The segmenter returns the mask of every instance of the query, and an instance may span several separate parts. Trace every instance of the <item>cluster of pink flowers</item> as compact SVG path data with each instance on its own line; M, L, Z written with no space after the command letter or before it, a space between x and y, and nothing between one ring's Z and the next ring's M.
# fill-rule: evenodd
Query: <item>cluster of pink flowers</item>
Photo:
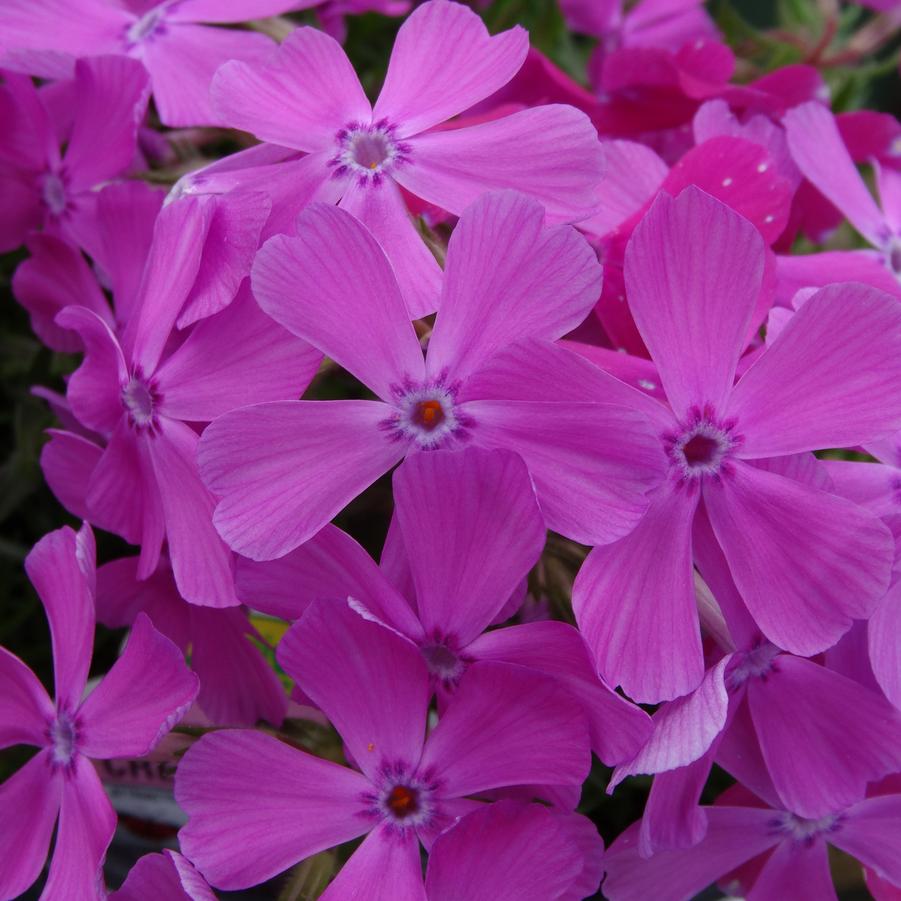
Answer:
M63 395L38 387L60 420L40 454L45 479L64 508L85 525L54 531L37 542L24 564L48 617L55 667L54 699L21 659L0 648L0 746L35 745L39 752L0 787L0 899L13 899L39 879L56 828L43 899L202 899L263 883L316 854L362 838L321 897L333 901L578 901L600 890L612 901L682 901L716 882L755 901L834 898L826 846L856 857L876 898L901 896L901 124L871 110L835 116L818 70L797 64L738 85L734 57L698 0L560 1L570 27L598 38L586 91L531 48L521 26L492 36L473 9L451 1L279 0L0 0L0 251L28 248L12 288L47 347L82 354ZM148 755L187 716L197 737L179 757L174 794L186 817L176 850L141 858L121 888L108 896L102 867L117 821L92 761ZM142 175L167 155L166 131L150 127L149 102L164 125L239 128L259 143L181 176L167 194ZM594 755L613 770L608 792L633 775L654 775L643 816L605 849L593 821L576 812ZM377 100L371 103L339 42L344 14L370 10L404 15ZM392 469L393 511L379 562L331 521ZM571 592L572 625L541 597L549 529L579 560ZM131 630L118 662L86 693L95 623ZM296 26L280 42L238 24L316 6L323 28ZM279 730L302 715L338 733L330 757ZM798 235L818 244L846 220L868 248L796 254ZM323 369L357 379L352 398L301 398ZM96 565L92 525L135 545L136 555ZM249 612L285 620L276 673ZM699 803L714 765L735 779L712 803ZM875 170L878 203L856 164Z

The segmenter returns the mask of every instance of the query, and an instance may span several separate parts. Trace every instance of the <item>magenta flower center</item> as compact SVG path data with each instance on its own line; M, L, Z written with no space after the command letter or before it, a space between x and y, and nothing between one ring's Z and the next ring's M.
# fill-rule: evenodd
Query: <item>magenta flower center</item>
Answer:
M66 713L61 710L50 726L50 739L53 762L58 765L63 766L69 765L76 752L77 730L74 720Z
M395 397L396 413L383 424L394 433L397 438L413 439L424 449L435 449L465 436L467 427L472 424L455 404L456 385L446 386L439 380L425 385L406 384L392 389Z
M121 394L121 400L127 412L132 425L139 429L150 428L154 425L154 406L157 399L156 393L150 385L138 375L134 375L123 388Z
M419 811L419 793L415 788L403 785L396 785L389 793L385 803L388 808L397 819L405 819Z
M749 651L736 655L734 662L730 668L728 679L729 688L734 690L751 678L758 678L765 679L774 670L776 657L781 653L780 649L768 641Z
M457 682L464 670L464 663L455 651L443 642L421 647L421 652L431 673L445 682Z
M807 819L790 812L786 811L781 814L776 824L777 831L788 834L795 841L808 846L814 842L819 836L837 831L841 828L842 822L840 815L831 814L818 819Z
M669 458L682 480L692 480L718 474L726 461L731 455L738 441L733 432L732 423L723 423L718 421L711 410L705 408L703 411L696 409L691 411L689 422L678 431L663 436L663 441Z
M368 798L372 804L371 813L403 829L412 826L417 827L429 823L435 815L434 786L429 782L418 777L406 765L398 764L386 768L382 776L377 783L377 793Z
M65 184L61 176L56 173L50 172L45 175L41 182L41 194L43 202L49 211L54 215L60 215L64 210L67 204Z
M411 416L411 421L426 432L432 431L440 426L446 419L444 409L440 401L435 399L429 399L418 402L413 409Z
M385 120L372 124L350 123L336 134L336 154L329 162L335 177L354 175L360 184L378 186L383 176L389 174L394 167L408 161L410 146L397 140L394 127Z

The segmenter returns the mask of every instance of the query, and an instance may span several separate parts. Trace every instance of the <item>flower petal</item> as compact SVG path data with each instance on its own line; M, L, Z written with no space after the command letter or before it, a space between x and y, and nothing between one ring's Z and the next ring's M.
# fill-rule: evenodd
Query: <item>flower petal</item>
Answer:
M623 140L610 140L602 143L606 165L603 183L603 204L599 212L580 223L580 227L599 238L606 235L637 213L648 203L660 187L669 172L669 168L653 149L641 143Z
M176 323L180 330L197 321L221 311L234 300L247 275L259 246L262 229L270 216L271 202L266 192L249 190L231 192L215 197L197 276Z
M51 438L41 449L40 464L46 482L58 500L68 512L80 519L91 519L85 498L91 475L102 455L104 449L81 435L66 431L51 429L46 432Z
M583 708L557 680L522 666L487 661L475 663L467 669L451 702L425 743L420 772L431 772L441 779L441 796L451 798L474 794L489 789L522 784L572 785L581 783L587 775L590 761L589 740ZM536 743L535 738L539 733L543 739Z
M705 838L691 848L659 851L649 859L641 856L638 849L640 824L634 824L614 842L605 855L607 874L603 886L604 895L612 901L646 901L650 898L672 901L688 901L720 877L776 844L780 836L771 834L772 810L763 808L717 807L705 808L710 824Z
M660 442L646 417L637 411L610 404L478 400L459 405L461 410L474 421L473 440L481 447L509 449L521 455L528 466L548 528L583 544L608 544L634 529L648 508L647 492L659 484L664 466Z
M788 809L805 818L816 819L848 806L862 799L869 783L901 768L901 711L897 711L880 695L839 674L810 661L788 655L779 655L766 679L751 679L748 683L748 703L767 767L781 799Z
M81 698L86 682L92 654L94 627L94 590L95 568L93 536L88 525L86 531L77 533L67 526L46 535L38 541L25 559L25 569L44 606L50 627L53 651L56 705L73 713Z
M725 726L729 700L724 677L726 667L731 659L731 655L727 655L705 673L704 679L695 691L664 704L653 715L654 732L650 739L631 760L617 768L611 781L611 788L617 786L626 776L664 772L687 766L703 756Z
M70 305L84 306L90 309L112 326L112 317L108 305L92 272L80 251L63 240L48 234L31 235L27 243L31 256L17 267L12 279L12 288L15 298L29 313L32 328L43 342L53 349L63 352L73 352L81 349L81 342L77 336L55 324L54 319L59 311Z
M145 901L150 898L168 899L172 901L217 901L215 896L201 875L187 859L177 852L167 850L160 854L156 853L146 854L135 863L121 887L109 895L110 901Z
M901 427L901 308L897 299L865 285L837 283L819 290L793 315L774 342L745 373L733 392L728 411L737 418L745 440L737 452L744 457L766 457L834 447L847 447L890 435Z
M584 319L597 299L601 283L601 268L591 247L573 228L565 226L546 228L542 206L530 199L507 191L486 195L466 210L450 238L441 306L427 354L429 372L436 375L448 368L454 378L462 379L475 372L495 353L521 338L539 338L552 342L573 329Z
M546 531L526 466L519 456L505 451L488 451L473 447L463 450L413 454L396 471L393 482L397 515L414 581L419 617L426 635L437 640L449 639L462 648L484 631L542 553Z
M89 189L124 173L132 164L136 151L138 127L144 117L150 93L150 85L146 69L139 61L123 56L102 56L79 59L75 65L75 93L77 104L64 158L70 188L74 191Z
M79 749L91 758L139 757L148 754L161 738L181 719L196 696L199 686L198 678L189 671L180 650L167 638L155 629L146 614L139 613L122 654L79 708L80 736Z
M595 658L598 670L611 686L621 685L628 696L643 703L669 700L694 690L703 679L704 669L692 574L691 529L697 501L664 487L651 503L647 512L632 532L611 545L595 548L583 564L573 587L573 607L578 625Z
M86 757L79 754L73 758L72 772L63 779L59 824L48 877L41 897L47 899L61 897L95 898L101 896L103 881L102 864L115 830L117 818L93 765Z
M508 82L524 63L528 49L528 35L519 25L492 38L480 17L471 10L459 4L438 0L417 8L401 26L392 51L383 87L373 112L373 120L385 118L397 126L400 137L419 133L452 117L487 97Z
M396 463L406 451L404 442L390 440L380 428L392 409L381 403L363 400L340 401L288 401L260 404L227 413L205 429L198 448L198 464L206 486L221 498L213 517L221 537L238 553L260 561L282 556L313 536L352 499Z
M238 602L234 589L232 554L217 533L213 523L214 499L201 480L196 461L199 437L186 423L161 417L159 433L144 439L155 477L164 516L170 561L180 593L189 602L212 607L236 606Z
M419 383L425 374L422 353L390 263L373 235L349 213L323 203L309 205L298 218L296 237L277 236L267 241L256 257L252 274L253 292L263 310L292 333L314 345L362 381L384 400L392 399L392 387L400 385L406 378Z
M97 194L97 216L100 240L96 253L96 261L109 280L114 297L117 318L120 323L129 323L136 304L142 275L152 241L154 226L165 196L164 192L142 181L125 181L108 185Z
M857 230L873 244L881 245L887 234L883 216L864 183L850 156L829 108L818 101L812 101L788 110L783 119L789 149L795 162L808 180L844 213Z
M56 317L56 325L77 332L84 346L85 355L82 364L70 378L67 387L67 398L74 414L84 426L106 434L114 430L124 415L125 410L121 399L121 390L128 378L127 365L117 339L109 324L95 312L83 306L66 306Z
M392 176L415 195L450 212L458 215L486 191L512 189L542 203L548 222L581 222L596 212L602 203L605 171L604 153L593 124L583 112L562 104L550 104L522 110L484 123L450 129L434 130L409 139L409 161L397 167Z
M897 825L901 817L901 795L895 794L865 799L845 812L843 826L829 837L830 842L849 854L896 886L901 885L901 832Z
M341 868L340 872L321 896L322 901L344 901L351 898L365 899L369 901L427 901L421 869L419 843L413 830L398 830L392 824L382 823L369 834Z
M3 810L17 813L0 818L0 841L4 850L0 858L0 897L13 899L21 896L37 879L46 861L50 842L60 805L62 781L53 774L51 749L44 749L0 785L0 804Z
M55 709L42 684L24 662L4 648L0 647L0 679L3 685L3 692L0 696L0 749L19 744L27 744L40 747L48 743L47 732L49 723L55 718Z
M148 378L156 369L176 320L196 280L202 257L202 251L215 208L212 198L186 196L164 206L156 219L153 236L133 313L125 329L123 346L131 349L132 363Z
M87 504L91 521L101 528L119 534L132 544L141 545L141 565L139 577L143 578L155 569L165 532L162 508L150 461L143 443L123 416L92 472L87 488Z
M684 416L691 406L708 404L722 412L731 388L738 359L747 344L750 320L756 306L764 269L764 243L756 229L746 219L691 185L675 199L661 193L636 229L626 249L625 272L627 294L632 314L659 372L668 399L678 417Z
M389 259L408 310L408 318L419 319L436 311L441 290L441 269L434 255L422 238L397 186L391 179L385 179L378 186L349 183L341 199L340 208L350 213L369 229Z
M352 66L340 45L331 37L312 27L302 27L294 30L264 62L228 62L216 74L210 89L212 102L222 122L251 133L261 140L310 152L333 146L337 132L346 125L357 122L368 123L371 117L371 108Z
M400 762L413 769L419 761L424 737L430 692L428 674L424 660L415 646L389 629L364 619L343 603L319 601L312 604L279 643L277 655L279 662L331 721L347 745L354 760L367 776L374 778L382 767Z
M466 648L466 654L476 660L491 660L516 664L537 670L555 678L565 685L573 697L579 700L588 719L592 750L609 766L632 757L650 737L653 729L651 721L646 713L610 689L595 673L583 640L575 628L565 623L553 621L543 621L492 630L479 637Z
M190 819L178 834L182 850L213 885L226 889L247 888L278 874L304 858L361 835L371 829L372 821L361 814L366 808L365 794L371 785L361 774L294 748L270 736L249 730L223 730L205 735L186 752L177 769L175 797Z
M737 461L728 474L704 485L704 503L714 531L723 550L739 592L761 630L776 646L803 656L810 656L831 647L849 629L854 618L867 618L887 589L895 546L889 531L873 514L845 499Z
M523 804L511 801L498 801L468 814L436 840L429 858L426 886L429 901L457 901L462 898L498 901L545 901L560 897L580 873L582 866L581 849L560 826L557 818L547 809L535 804Z
M261 311L246 284L226 310L199 323L184 342L163 364L156 375L162 398L160 409L167 416L187 421L206 422L232 409L254 403L295 398L301 395L316 373L322 357L312 346L297 338Z
M837 895L833 885L825 842L815 840L811 842L785 841L780 844L766 862L747 895L748 901L779 901L786 898L809 897L824 901L837 901Z
M897 640L901 630L901 581L898 581L880 602L879 606L867 625L869 657L873 672L879 684L886 696L897 708L901 709L901 646Z
M190 610L192 635L191 667L201 680L197 702L205 714L217 724L252 727L262 718L276 727L281 725L288 705L285 690L274 670L251 639L257 636L244 611L234 608L215 610L195 606Z
M237 562L236 584L238 596L251 607L284 619L298 620L310 603L316 600L346 601L352 598L380 620L415 640L421 636L421 626L407 599L401 596L386 578L367 552L350 536L330 523L302 545L279 559L259 562L240 557Z
M151 75L155 103L162 121L168 127L229 124L209 96L218 68L231 61L236 64L259 65L276 49L273 43L266 35L241 29L217 28L185 23L171 23L164 34L146 43L143 59Z

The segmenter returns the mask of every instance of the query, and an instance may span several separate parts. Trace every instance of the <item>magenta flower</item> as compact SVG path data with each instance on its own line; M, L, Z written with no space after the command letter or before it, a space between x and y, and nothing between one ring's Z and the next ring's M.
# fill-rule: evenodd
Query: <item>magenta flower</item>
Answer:
M830 874L827 844L842 850L897 886L901 884L901 793L876 794L843 810L817 819L803 818L787 810L763 792L766 804L740 784L724 792L714 805L703 808L710 825L705 839L690 848L659 852L649 859L638 854L637 839L641 824L635 823L613 843L605 858L607 873L603 886L604 895L612 901L645 901L649 896L665 901L688 901L713 882L736 870L737 892L751 901L789 898L836 899ZM760 856L753 866L743 866Z
M43 537L26 557L25 568L44 605L51 631L55 673L55 700L51 700L37 678L20 659L0 647L0 678L4 686L0 702L0 748L23 743L39 747L38 753L0 787L0 805L7 814L0 821L0 839L5 850L0 857L0 897L15 898L35 881L45 862L54 825L59 818L53 857L42 897L97 898L102 886L101 865L117 821L91 760L143 756L181 719L197 693L197 677L189 672L178 649L142 615L137 620L122 655L93 691L83 698L92 652L94 621L93 592L95 572L93 533L86 524L77 534L67 526Z
M409 457L394 475L395 518L385 550L394 582L406 586L404 591L397 589L351 537L329 525L299 548L279 560L260 563L239 560L237 583L239 596L254 607L283 618L298 619L311 601L318 599L351 600L356 609L388 625L420 650L442 702L449 700L466 670L484 660L513 663L543 672L559 680L582 705L588 721L593 751L607 763L618 763L634 755L651 735L648 715L610 690L594 673L584 642L574 628L558 621L535 622L484 632L491 624L503 618L508 599L515 594L544 547L545 530L526 468L520 457L505 451L471 448L461 451L441 451ZM435 485L442 485L440 507L435 508Z
M889 165L875 166L882 205L881 209L875 202L850 156L831 112L820 103L806 103L788 112L784 118L789 150L804 176L844 214L850 222L876 250L884 265L897 279L901 278L901 172Z
M259 33L228 28L218 28L199 23L237 23L311 5L303 0L165 0L155 4L150 0L50 0L38 4L27 0L5 0L3 7L4 32L0 65L13 70L50 78L67 77L76 58L110 54L130 57L143 65L149 74L156 106L163 122L168 126L221 125L210 104L209 89L214 73L225 61L261 59L275 47L271 39Z
M154 898L169 901L216 901L215 896L203 878L189 861L179 853L167 849L160 854L148 854L139 859L120 888L109 895L109 901L147 901Z
M176 798L190 818L179 834L182 849L213 885L230 889L257 884L313 854L362 835L367 836L323 897L330 899L350 897L419 897L423 893L418 841L428 846L459 816L478 805L467 797L508 785L539 783L564 786L581 783L591 762L582 710L552 679L519 666L485 663L465 674L451 704L425 740L430 691L429 673L421 654L408 641L380 625L363 619L346 606L316 601L284 637L277 652L280 663L335 726L359 772L316 757L257 732L226 730L204 736L185 754L176 774Z
M764 244L752 224L697 189L688 188L676 199L661 195L634 234L626 253L626 285L632 314L656 365L671 409L634 391L657 424L671 473L639 526L622 540L591 551L576 580L573 601L577 620L604 677L639 701L658 701L683 695L699 685L704 671L692 575L692 556L699 546L698 529L713 528L711 540L722 549L744 605L765 636L777 646L800 656L816 655L836 642L856 618L868 618L887 589L895 545L887 528L870 512L829 492L793 478L788 464L764 460L827 447L850 447L896 430L901 416L901 309L894 299L861 285L835 285L819 290L802 307L733 388L737 361L749 338L764 268Z
M388 254L414 319L435 310L440 292L440 268L408 216L398 185L427 201L458 215L486 190L512 187L543 202L549 222L579 221L597 209L604 160L594 130L585 114L562 105L527 109L474 127L443 130L434 128L486 97L510 80L526 59L528 36L520 26L491 38L480 18L465 6L443 0L431 0L416 9L400 28L381 93L374 107L370 104L343 50L332 38L311 28L298 28L265 63L230 62L217 73L211 93L222 120L265 141L306 152L307 156L292 164L291 177L282 180L282 190L291 191L295 211L311 200L337 202L367 225Z
M661 706L654 715L655 735L633 760L615 770L612 787L628 775L657 772L640 830L639 848L644 857L663 850L697 843L707 831L703 812L695 807L714 761L740 779L748 777L751 762L770 779L774 798L795 814L810 819L821 818L864 799L867 785L901 768L901 714L875 689L818 663L781 652L771 644L759 641L745 649L725 656L710 670L696 692Z
M527 462L548 527L585 543L608 543L631 529L646 510L645 492L657 483L664 460L642 413L606 404L577 404L503 400L504 374L490 372L491 356L505 346L530 337L549 343L581 322L597 295L601 268L587 243L570 226L544 227L542 207L520 195L488 194L463 215L449 243L442 304L425 360L389 262L370 232L347 212L317 203L299 217L297 236L271 238L257 256L252 276L255 294L266 313L355 374L380 400L296 401L247 407L217 419L201 439L198 461L207 486L221 498L215 513L216 528L233 549L256 560L280 557L314 535L357 494L411 452L468 445L515 449Z
M87 350L83 365L69 380L67 396L76 417L86 427L104 436L107 443L92 471L85 501L92 522L142 547L137 577L146 578L156 569L163 540L167 539L170 562L181 594L191 602L217 607L235 605L231 555L212 527L213 499L200 481L195 460L198 435L189 423L206 422L240 402L294 396L307 385L318 367L319 355L262 316L247 288L223 313L200 322L174 351L165 353L175 322L191 292L201 266L203 239L214 211L209 199L196 198L172 203L159 214L138 297L121 340L101 317L85 307L67 306L57 317L56 324L79 333ZM233 346L236 333L242 336L240 347ZM79 444L79 460L87 450Z
M261 719L279 727L284 717L287 704L286 692L273 669L250 638L263 641L248 619L246 612L240 608L212 609L188 603L180 595L167 559L162 555L157 569L145 580L138 579L139 558L125 558L100 566L97 575L96 619L112 629L130 626L141 612L147 614L161 633L184 651L190 650L190 666L201 680L196 703L207 718L218 725L253 726Z
M4 214L0 221L0 253L20 247L28 231L41 227L83 247L96 248L96 195L92 190L99 184L123 175L135 159L138 126L144 115L150 90L144 70L133 61L112 57L79 60L75 67L71 131L63 153L50 111L29 77L6 74L0 88L0 126L5 137L0 153L0 184L3 192Z

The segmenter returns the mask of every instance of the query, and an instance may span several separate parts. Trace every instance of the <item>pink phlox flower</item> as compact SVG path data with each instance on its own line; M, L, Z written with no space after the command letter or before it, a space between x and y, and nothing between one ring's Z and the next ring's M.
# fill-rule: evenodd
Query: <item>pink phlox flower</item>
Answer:
M699 524L708 521L745 605L766 638L784 650L808 657L833 645L855 619L870 617L888 586L895 545L890 532L870 511L796 476L791 457L816 448L850 447L895 431L901 314L895 299L862 285L832 285L818 291L795 314L779 336L733 384L740 353L747 344L764 270L764 244L755 226L692 186L675 199L662 193L632 236L626 255L625 276L631 310L665 388L671 410L647 398L647 413L659 415L660 437L670 461L670 478L637 528L623 539L592 551L576 579L573 599L577 620L604 677L638 701L669 700L696 689L704 673L692 575L692 556L697 554ZM648 597L668 598L666 613Z
M116 825L116 817L91 760L145 756L183 716L198 693L197 677L189 672L178 649L141 614L136 620L121 656L96 687L84 698L93 645L95 561L94 536L86 523L77 534L68 526L48 534L37 543L26 559L25 568L44 606L50 626L55 674L55 693L53 701L35 676L21 660L0 647L3 692L0 701L0 747L22 744L37 746L40 751L0 787L0 804L7 815L0 820L0 836L5 850L0 859L0 896L15 898L35 881L45 863L54 826L59 819L54 850L42 898L103 898L101 865Z
M296 237L278 236L267 242L256 258L252 279L257 301L277 321L324 352L367 385L379 400L295 401L249 407L219 418L202 437L198 460L206 484L220 499L215 515L216 527L234 550L255 560L280 557L314 535L360 492L410 453L468 445L515 450L526 460L548 527L584 543L604 543L632 528L645 511L647 490L658 482L664 462L659 445L651 446L643 413L615 405L615 399L597 395L590 404L561 403L571 385L552 399L532 400L535 391L544 390L541 378L519 377L492 363L498 351L516 345L525 361L531 354L525 343L548 345L580 323L598 295L600 268L590 246L569 226L545 227L541 205L511 191L486 195L463 214L449 242L442 303L424 358L389 261L371 233L347 212L318 203L299 216ZM609 377L610 391L617 394L621 383Z
M695 807L714 762L741 778L768 779L779 802L800 816L815 820L862 800L868 784L901 767L901 713L893 709L870 675L864 684L828 666L781 652L772 644L761 639L721 658L707 673L701 685L694 693L662 705L654 715L655 733L633 760L615 770L611 788L630 774L656 772L642 824L639 847L643 856L700 841L706 829L705 817ZM865 661L866 644L859 651Z
M424 657L409 641L377 623L366 620L345 605L315 601L279 643L278 661L334 724L358 770L315 757L258 732L225 730L204 736L183 757L176 776L176 798L190 818L180 832L181 848L213 885L224 888L246 887L264 881L312 854L360 836L367 836L322 897L336 899L356 894L368 898L423 897L419 841L428 848L455 819L480 805L470 797L504 785L529 783L578 784L587 776L590 758L586 725L581 709L554 680L521 666L491 662L468 670L436 727L425 737L431 684Z
M753 899L809 897L827 899L836 897L830 873L827 846L839 848L894 885L901 886L901 793L877 794L822 817L808 818L789 811L755 785L756 795L739 783L722 794L713 805L702 808L709 825L704 839L690 847L658 852L648 859L639 854L640 823L634 824L613 843L605 857L607 874L603 887L604 895L614 901L641 901L652 896L663 901L688 901L713 882L721 882L730 893Z
M564 622L538 621L487 631L490 625L509 616L511 597L516 608L522 601L524 579L544 547L544 526L524 462L510 451L469 449L413 455L394 474L395 515L379 568L351 537L329 525L302 546L279 560L258 563L241 559L236 576L239 596L253 606L283 618L297 619L309 603L317 599L348 600L361 614L376 619L410 641L423 656L442 705L449 702L466 670L482 661L508 662L535 669L559 680L582 704L589 723L593 751L610 765L632 756L651 735L648 716L610 690L593 672L587 651L577 631Z
M146 109L149 93L147 77L141 66L131 60L107 56L77 61L74 71L74 85L71 106L72 121L63 153L50 111L29 77L7 73L0 87L0 111L4 140L0 155L0 182L3 186L4 214L0 231L0 251L16 250L30 230L40 228L90 250L96 246L96 186L125 174L135 160L137 129Z
M400 28L379 99L371 106L344 51L330 36L311 28L297 28L264 63L229 62L216 74L211 95L223 120L268 142L305 152L271 189L276 209L282 201L275 195L289 190L295 213L312 200L337 203L365 223L388 254L414 319L435 310L440 292L440 268L405 210L398 185L457 216L487 189L516 188L542 202L550 222L578 221L592 214L598 205L604 159L594 129L585 114L561 104L532 108L469 128L433 129L505 85L523 64L529 44L526 32L518 26L492 38L479 17L463 5L442 0L430 0L417 8Z

